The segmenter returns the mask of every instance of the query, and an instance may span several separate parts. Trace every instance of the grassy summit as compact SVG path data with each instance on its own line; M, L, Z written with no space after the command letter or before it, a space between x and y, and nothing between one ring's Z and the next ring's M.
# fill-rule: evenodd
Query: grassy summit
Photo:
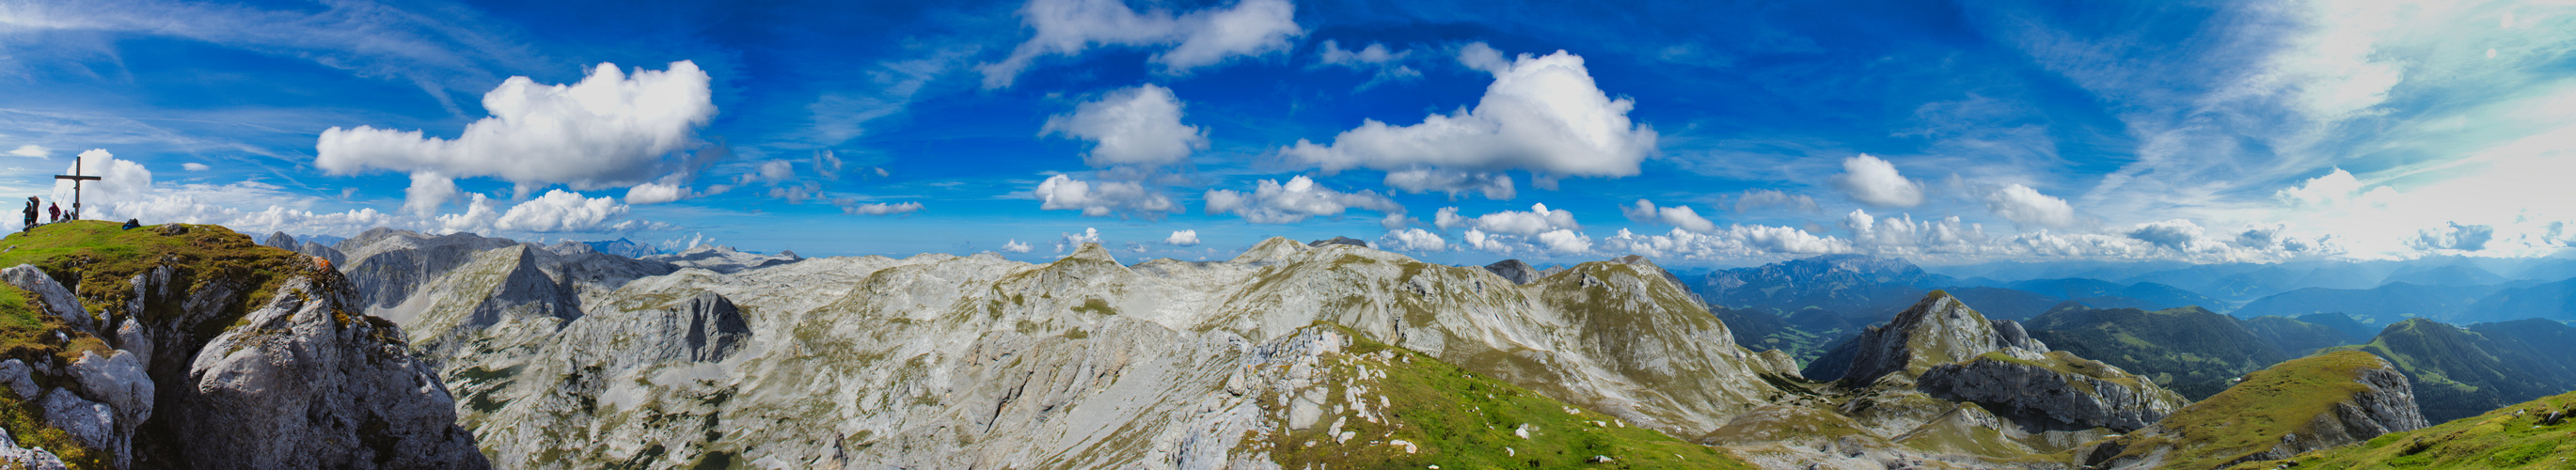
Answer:
M97 317L132 318L154 327L171 327L173 322L196 322L176 326L190 329L190 348L211 340L257 305L263 304L281 282L310 265L302 255L257 245L251 238L219 226L172 224L126 230L117 223L101 221L75 221L44 225L0 238L0 268L31 264L76 293L87 310ZM67 330L65 319L46 313L29 292L0 283L0 360L16 359L35 364L66 365L84 352L111 353L106 343L88 333ZM22 446L48 448L78 468L103 468L105 455L82 447L61 431L45 425L33 400L20 400L0 391L0 423ZM130 282L135 276L164 265L172 268L171 298L146 298L141 312L126 312L136 293ZM207 316L188 318L178 301L215 287L224 287L235 296L210 298L220 309ZM39 373L34 377L41 386L55 386L59 379ZM155 361L188 361L188 357L161 357Z
M2576 393L2567 393L2493 410L2484 414L2409 432L2386 434L2362 444L2304 453L2287 461L2298 463L2298 468L2405 469L2491 468L2496 469L2576 469ZM2235 467L2241 469L2272 469L2286 462L2254 462Z
M2287 434L2308 434L2320 416L2332 413L2335 405L2369 389L2356 381L2360 369L2378 367L2381 361L2366 353L2344 351L2316 355L2290 361L2247 375L2243 382L2205 400L2190 405L2157 423L2158 431L2138 438L2123 454L2138 455L2160 448L2176 449L2165 468L2210 469L2275 447Z

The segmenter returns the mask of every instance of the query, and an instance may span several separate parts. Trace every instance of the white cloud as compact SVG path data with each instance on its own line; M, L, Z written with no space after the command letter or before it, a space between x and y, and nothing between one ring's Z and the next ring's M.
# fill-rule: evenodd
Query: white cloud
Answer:
M1115 214L1136 214L1151 217L1164 213L1181 211L1182 207L1160 192L1149 190L1139 183L1119 181L1088 182L1074 179L1064 175L1055 175L1042 182L1034 191L1034 195L1042 201L1042 210L1076 210L1087 216L1099 217Z
M1879 207L1913 207L1924 203L1923 188L1920 183L1903 177L1890 162L1865 154L1843 160L1842 165L1846 173L1835 176L1833 184L1859 202Z
M697 196L695 192L684 186L675 183L653 182L636 185L631 188L625 196L624 201L629 204L643 205L665 203Z
M857 204L844 206L842 211L846 214L857 215L888 215L909 214L920 210L923 206L918 202L905 202L893 204L881 203Z
M1423 253L1448 251L1451 245L1439 234L1416 228L1408 228L1399 230L1391 230L1376 242L1379 247L1390 250Z
M1484 64L1496 77L1474 109L1445 115L1431 114L1420 124L1399 127L1368 119L1359 127L1339 134L1329 146L1302 140L1281 150L1286 156L1320 166L1328 173L1356 167L1396 171L1430 168L1481 173L1520 169L1547 177L1568 176L1620 177L1638 174L1640 162L1656 148L1657 135L1649 126L1633 125L1627 115L1635 103L1627 99L1614 100L1596 86L1581 57L1561 51L1545 56L1524 55L1505 65L1493 51L1478 44L1460 57L1471 65Z
M1020 242L1015 239L1010 239L1002 246L1001 251L1013 253L1030 253L1033 249L1029 244Z
M1436 225L1445 230L1460 227L1471 227L1475 230L1495 234L1505 234L1526 237L1535 237L1547 232L1562 230L1581 230L1571 211L1559 209L1550 211L1544 204L1534 204L1530 211L1502 211L1471 218L1458 216L1454 207L1442 209L1437 215Z
M2147 242L2154 245L2181 251L2190 251L2197 247L2199 240L2203 239L2205 229L2187 218L2138 224L2126 234L2131 238Z
M1195 230L1179 230L1171 233L1163 242L1168 245L1179 246L1193 246L1201 244Z
M1078 247L1086 243L1100 243L1101 239L1096 228L1087 227L1081 234L1063 233L1055 245L1055 251L1062 254L1070 247Z
M1192 151L1208 148L1209 142L1202 129L1181 123L1183 105L1169 89L1151 84L1114 91L1097 100L1079 104L1073 114L1052 116L1043 126L1041 136L1060 134L1097 143L1085 157L1086 163L1098 167L1117 165L1161 166L1183 163Z
M1997 215L2024 226L2030 226L2062 228L2075 224L2073 209L2065 200L2040 193L2036 190L2020 184L2012 184L1987 195L1986 199L1991 210Z
M1465 193L1478 193L1490 200L1508 200L1515 197L1516 191L1513 181L1508 175L1499 173L1477 173L1427 168L1388 171L1382 184L1414 194L1433 192L1444 192L1454 199Z
M142 198L149 194L153 186L153 174L141 164L117 158L104 149L92 149L76 155L74 164L64 166L60 174L98 176L102 179L80 183L80 199L87 207L81 208L84 213L93 214L86 219L102 220L94 215L106 213L96 209L98 204L108 204ZM52 199L62 201L63 210L73 211L74 184L67 180L54 180Z
M1652 223L1672 226L1693 232L1704 233L1712 233L1717 229L1712 222L1696 214L1694 210L1686 206L1659 207L1645 199L1640 199L1632 206L1622 206L1621 210L1630 220L1642 223Z
M39 158L49 158L52 154L52 149L34 144L25 144L5 153L16 157Z
M1504 233L1492 233L1470 228L1461 239L1465 247L1500 255L1510 255L1516 253L1545 254L1555 256L1589 254L1594 243L1589 236L1567 229L1550 230L1524 236Z
M1401 205L1369 189L1347 194L1322 187L1305 176L1294 176L1285 184L1272 180L1261 180L1254 191L1248 194L1231 190L1210 190L1205 195L1207 214L1233 213L1252 223L1296 223L1315 216L1338 216L1350 207L1394 214L1406 212Z
M411 184L406 190L405 212L420 217L428 217L438 212L446 202L460 195L460 190L450 179L438 174L429 172L420 172L410 175Z
M1399 230L1420 222L1418 218L1410 217L1403 213L1387 213L1380 220L1382 227L1390 231Z
M1807 212L1815 212L1821 209L1812 198L1805 195L1793 195L1782 191L1763 189L1750 189L1745 191L1738 197L1734 209L1737 213L1772 207L1785 207Z
M2467 225L2451 222L2445 227L2425 229L2418 232L2416 237L2407 241L2408 245L2417 249L2429 251L2439 250L2476 251L2484 250L2489 242L2495 238L2495 227L2486 225Z
M181 165L183 170L188 171L195 172L208 171L211 167L204 164L192 162L186 162Z
M543 232L595 232L612 228L612 222L623 217L629 211L628 206L619 203L612 197L589 198L577 193L551 189L544 195L512 207L495 220L493 228L504 231Z
M1017 46L1005 60L981 66L984 88L1006 88L1039 57L1051 55L1076 55L1095 45L1142 46L1175 45L1150 59L1164 66L1164 73L1176 74L1222 62L1235 56L1256 56L1290 49L1289 38L1305 34L1293 20L1294 6L1286 0L1242 0L1229 8L1200 10L1177 16L1159 10L1140 15L1120 0L1032 0L1019 11L1023 24L1035 31L1033 37Z
M493 115L469 124L455 140L426 136L420 131L400 131L362 126L352 129L333 127L324 131L318 141L315 165L333 174L351 174L374 170L435 173L447 177L497 177L529 188L561 183L580 190L641 184L659 176L693 170L691 161L678 155L701 144L694 135L717 111L712 103L708 75L691 62L681 60L664 71L640 70L630 75L611 64L599 64L583 81L570 85L541 85L525 77L512 77L484 96L483 105Z

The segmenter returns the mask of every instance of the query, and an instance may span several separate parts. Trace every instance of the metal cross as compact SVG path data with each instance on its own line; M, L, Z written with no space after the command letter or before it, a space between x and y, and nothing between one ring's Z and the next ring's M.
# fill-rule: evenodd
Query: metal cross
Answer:
M75 157L75 169L72 175L55 175L54 178L60 180L71 180L75 187L75 198L74 207L71 213L71 218L76 220L81 212L81 182L87 180L101 180L100 176L89 176L81 175L82 158Z

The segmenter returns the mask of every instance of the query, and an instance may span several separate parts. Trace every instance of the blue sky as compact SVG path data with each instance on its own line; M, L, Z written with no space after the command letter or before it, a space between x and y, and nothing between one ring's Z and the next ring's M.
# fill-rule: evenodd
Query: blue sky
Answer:
M2576 6L2563 2L1700 2L1588 3L1033 0L1024 2L461 2L200 3L0 1L0 193L69 195L50 180L78 158L105 181L85 194L93 218L220 223L248 232L346 235L377 226L554 241L628 238L675 248L694 242L823 255L999 252L1034 262L1095 239L1127 258L1222 259L1263 238L1352 236L1436 262L1572 261L1642 253L1667 264L1741 265L1827 253L1876 253L1935 263L2064 259L2158 259L2202 262L2558 255L2576 242L2576 54Z

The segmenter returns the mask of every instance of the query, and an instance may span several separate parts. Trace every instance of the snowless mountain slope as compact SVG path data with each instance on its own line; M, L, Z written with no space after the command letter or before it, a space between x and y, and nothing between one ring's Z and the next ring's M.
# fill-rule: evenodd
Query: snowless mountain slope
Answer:
M1303 245L1283 238L1266 241L1231 261L1120 263L1094 244L1050 264L1026 264L991 255L823 258L722 272L691 268L619 283L608 293L570 302L516 294L516 283L555 278L558 290L604 288L613 282L549 277L537 249L511 248L483 251L394 308L417 308L406 324L458 394L461 419L500 466L519 468L725 464L829 468L837 466L1199 468L1265 466L1289 459L1259 439L1322 428L1373 429L1381 435L1336 438L1439 456L1422 442L1391 442L1420 425L1374 411L1394 403L1342 384L1326 387L1312 362L1285 351L1316 348L1317 324L1367 342L1397 346L1563 403L1570 414L1601 413L1604 426L1636 426L1670 435L1696 436L1789 392L1765 377L1795 377L1781 365L1736 346L1724 327L1656 266L1643 261L1585 263L1520 286L1479 267L1441 266L1355 245Z

